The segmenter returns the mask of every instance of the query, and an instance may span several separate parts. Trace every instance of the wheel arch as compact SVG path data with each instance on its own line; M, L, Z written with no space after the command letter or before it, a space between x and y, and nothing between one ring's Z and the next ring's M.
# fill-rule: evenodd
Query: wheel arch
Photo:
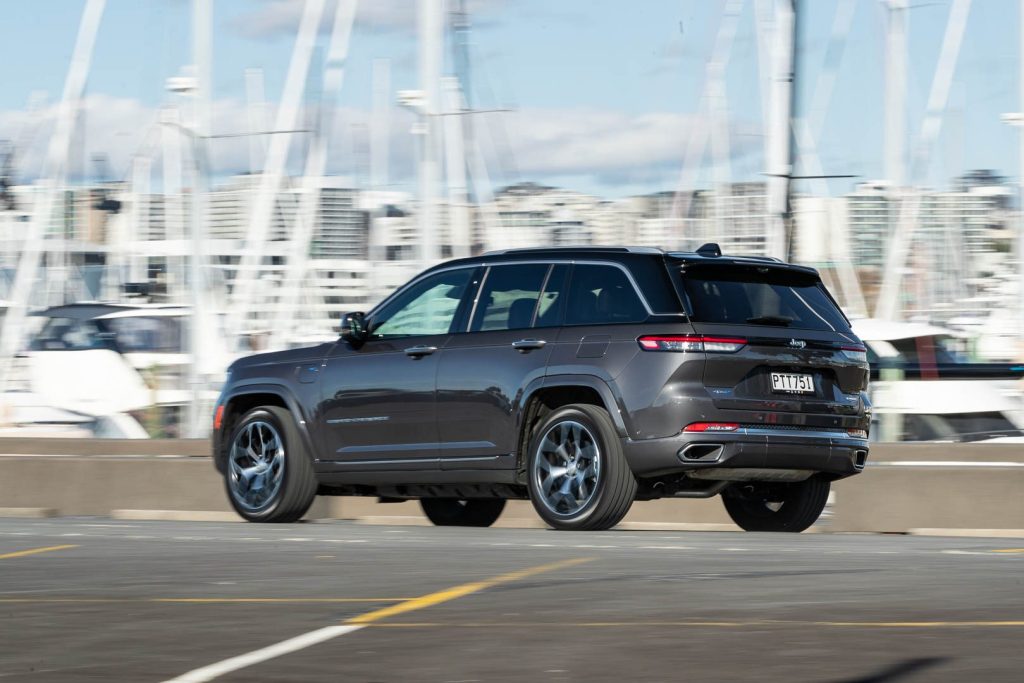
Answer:
M532 430L538 421L553 410L566 405L577 403L594 405L602 408L608 412L620 437L625 438L629 431L620 402L611 386L598 377L587 375L559 375L546 377L524 392L518 407L517 436L517 470L521 473L525 472L526 455Z
M315 459L315 451L312 437L309 431L307 421L299 403L286 386L270 384L240 386L229 391L223 398L220 404L224 406L224 411L221 426L214 439L214 461L218 471L224 472L227 445L234 427L244 414L255 408L262 406L274 406L283 408L289 412L300 435L305 449L309 456Z

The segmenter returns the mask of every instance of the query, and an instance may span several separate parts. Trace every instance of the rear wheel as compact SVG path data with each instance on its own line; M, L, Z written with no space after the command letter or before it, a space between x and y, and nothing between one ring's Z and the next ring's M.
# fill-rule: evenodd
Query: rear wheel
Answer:
M244 415L232 433L225 471L225 481L229 500L237 513L250 522L294 522L303 517L310 507L316 495L317 484L311 460L303 448L301 437L289 412L277 406L267 406L254 409Z
M755 483L734 485L722 493L722 499L727 512L736 524L747 531L792 532L798 533L807 529L818 519L826 504L830 488L830 482L817 479L809 479L801 482L780 484Z
M637 484L623 453L621 443L610 416L603 408L587 404L574 404L557 409L538 425L531 439L528 466L528 484L531 501L541 518L553 528L564 530L602 530L614 527L628 512L636 496Z
M489 527L499 518L506 504L505 499L493 498L469 499L437 498L425 498L420 500L421 507L428 518L434 525L439 526Z

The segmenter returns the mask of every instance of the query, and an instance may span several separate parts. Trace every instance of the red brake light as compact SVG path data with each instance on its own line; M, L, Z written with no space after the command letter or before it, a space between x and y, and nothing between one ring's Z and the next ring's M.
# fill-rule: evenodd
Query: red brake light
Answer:
M852 345L843 345L839 347L843 355L852 360L860 362L867 362L867 348L863 345L854 344Z
M688 425L682 430L685 432L727 432L736 431L740 425L736 423L697 422Z
M748 343L745 338L698 335L645 335L638 338L638 343L644 351L670 351L695 352L699 351L725 353L732 353L738 351Z

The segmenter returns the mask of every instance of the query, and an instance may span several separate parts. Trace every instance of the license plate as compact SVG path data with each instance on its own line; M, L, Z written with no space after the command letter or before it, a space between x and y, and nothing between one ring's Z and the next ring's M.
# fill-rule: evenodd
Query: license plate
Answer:
M771 372L772 392L811 394L815 393L813 376L808 374L787 373Z

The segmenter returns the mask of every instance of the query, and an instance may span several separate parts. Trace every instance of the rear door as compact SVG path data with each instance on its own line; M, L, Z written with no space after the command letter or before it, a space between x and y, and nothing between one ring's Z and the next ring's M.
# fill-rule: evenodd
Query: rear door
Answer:
M866 388L867 370L864 349L815 273L776 264L687 264L680 274L688 312L696 333L712 339L705 341L706 357L704 383L718 408L757 411L749 420L806 425L805 415L854 415L859 409L860 392ZM721 339L720 351L715 351L715 339Z
M576 262L572 267L567 294L563 325L549 362L548 375L586 375L596 377L610 384L638 352L636 325L652 316L649 305L641 295L628 271L619 263Z

